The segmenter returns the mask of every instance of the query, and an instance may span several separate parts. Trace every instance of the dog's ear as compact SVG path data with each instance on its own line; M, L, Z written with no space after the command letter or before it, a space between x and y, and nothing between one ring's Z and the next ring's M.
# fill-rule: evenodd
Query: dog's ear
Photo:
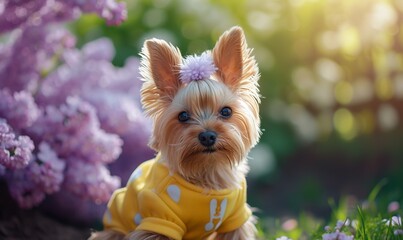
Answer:
M179 49L169 44L163 40L156 39L152 39L146 41L144 45L143 52L143 57L146 57L148 61L148 66L151 76L155 83L156 87L164 93L168 95L168 97L173 97L176 93L180 86L179 73L179 68L182 58Z
M141 54L141 58L142 56L140 71L144 83L141 92L143 105L146 111L149 115L153 115L161 110L165 106L170 103L179 89L181 84L179 77L179 69L182 59L179 49L166 42L166 41L155 38L145 41Z
M214 63L218 69L216 76L228 86L234 90L242 87L243 83L246 85L250 84L243 81L256 81L256 78L250 78L259 74L256 62L254 58L251 54L252 50L248 48L242 28L238 27L232 27L231 29L223 33L217 42L213 50L213 55Z

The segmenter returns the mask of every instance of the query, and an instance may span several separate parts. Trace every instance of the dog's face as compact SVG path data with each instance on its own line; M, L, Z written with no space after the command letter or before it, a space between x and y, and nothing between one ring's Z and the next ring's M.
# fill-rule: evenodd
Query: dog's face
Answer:
M161 40L154 39L146 41L142 53L143 57L141 71L144 82L142 90L142 103L147 114L154 119L154 129L150 144L152 148L161 153L171 171L179 174L188 180L198 182L212 171L222 169L234 169L245 160L249 151L258 141L260 134L258 79L259 75L255 60L250 55L251 51L247 47L242 29L235 27L223 34L212 51L212 64L216 67L211 75L198 80L185 81L181 80L180 69L183 64L183 60L178 49Z

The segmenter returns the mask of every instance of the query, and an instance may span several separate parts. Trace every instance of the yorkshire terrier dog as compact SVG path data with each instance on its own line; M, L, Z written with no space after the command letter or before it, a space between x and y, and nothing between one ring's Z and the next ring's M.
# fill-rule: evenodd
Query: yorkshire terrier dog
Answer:
M258 141L261 133L260 128L259 108L260 98L258 87L259 72L256 62L247 45L243 31L240 27L233 27L221 36L212 51L206 51L199 56L193 55L182 59L179 49L162 40L152 39L145 42L141 54L142 58L140 70L144 81L141 93L141 99L145 112L153 121L153 132L149 145L158 153L154 159L144 162L134 171L125 187L116 191L111 198L103 220L105 230L93 234L90 239L198 239L255 240L255 218L246 202L246 183L245 176L248 171L247 158L248 152Z

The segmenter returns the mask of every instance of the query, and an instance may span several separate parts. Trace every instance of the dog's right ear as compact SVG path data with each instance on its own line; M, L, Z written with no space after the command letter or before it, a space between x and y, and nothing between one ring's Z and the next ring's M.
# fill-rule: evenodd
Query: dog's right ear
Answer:
M182 59L179 49L175 47L163 40L155 39L145 41L141 54L141 58L142 56L140 71L142 78L144 81L143 87L141 91L143 107L149 115L155 115L153 114L160 111L158 109L170 103L181 86L181 82L179 78L179 70Z
M251 55L252 51L247 45L246 39L243 31L241 27L236 26L225 32L221 36L213 49L213 54L214 62L218 70L216 74L217 77L234 91L243 91L249 92L252 90L257 93L257 88L258 84L257 82L259 74L257 65L254 56Z

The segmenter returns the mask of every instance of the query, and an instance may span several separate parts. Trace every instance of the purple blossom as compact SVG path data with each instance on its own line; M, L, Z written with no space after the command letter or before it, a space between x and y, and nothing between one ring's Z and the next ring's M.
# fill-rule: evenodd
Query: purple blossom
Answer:
M67 170L66 175L65 185L66 189L85 199L90 199L97 203L106 202L109 198L114 190L120 186L120 179L115 176L111 176L109 171L104 165L95 163L87 163L80 161L77 159L69 159L69 165Z
M68 31L62 28L57 29L41 27L30 27L25 29L21 32L17 32L15 41L10 45L3 46L0 50L0 79L3 79L0 83L0 88L7 88L12 91L22 91L24 90L30 93L36 92L42 79L42 75L52 69L54 62L54 56L65 49L74 46L74 39Z
M337 229L336 232L323 234L322 237L323 240L353 240L354 238L354 236L350 236L345 234L346 233L340 232Z
M114 134L107 133L100 128L100 124L96 115L95 110L91 105L83 101L77 97L68 97L66 103L57 108L52 106L47 107L43 116L34 125L31 130L36 139L41 139L48 142L58 153L63 158L74 156L82 161L106 163L112 162L120 155L122 142L120 138Z
M41 143L39 146L39 151L27 168L17 170L6 174L6 179L8 183L11 196L16 200L21 208L31 208L41 203L45 198L47 194L51 194L60 190L60 187L63 180L63 173L65 166L65 162L58 158L55 152L45 143Z
M3 10L0 14L0 33L14 29L27 22L33 22L36 16L35 16L42 8L42 7L46 5L47 0L25 1L13 1L7 0L0 4Z
M142 125L145 120L140 109L134 100L133 97L126 94L122 94L117 91L110 91L100 89L90 92L82 97L91 103L97 109L102 109L102 111L97 111L97 114L102 125L102 126L106 131L115 133L120 135L124 135L128 133L134 126ZM114 115L109 114L113 111Z
M96 114L96 110L89 104L78 98L72 97L67 98L67 104L60 106L60 112L64 115L62 131L62 137L66 143L64 146L67 152L66 156L76 156L86 161L104 163L109 163L115 160L120 155L121 151L122 142L118 135L107 133L100 128L100 124ZM64 136L73 136L73 138L68 139Z
M385 219L384 221L385 221L387 226L403 226L402 224L402 220L400 216L392 216L392 218L388 220Z
M180 78L183 83L188 83L194 80L201 80L209 78L217 69L215 66L210 52L204 52L199 56L195 55L191 56L187 56L184 60L183 64L181 65L180 74Z
M140 111L141 107L140 105L139 94L141 83L138 79L138 69L139 63L138 59L131 58L127 60L124 68L116 68L110 62L113 57L114 51L112 43L106 39L100 39L85 45L82 51L74 50L66 51L64 55L65 63L47 77L43 82L37 96L37 100L40 105L46 105L50 103L54 105L62 104L67 97L72 93L79 96L96 108L97 115L101 123L102 128L110 132L121 135L128 132L133 127L138 129L136 126L137 122L145 122L143 114ZM109 113L113 111L113 116Z
M90 13L96 13L103 18L106 19L108 24L113 25L118 25L127 18L127 13L125 3L121 2L117 3L116 1L112 0L88 0L84 1L80 0L57 0L62 1L68 6L72 8L76 7L83 12Z
M27 175L28 173L30 179L46 193L49 194L59 191L64 178L63 172L65 168L65 164L64 160L60 159L55 152L47 143L39 143L39 151L34 160L32 161L27 170Z
M350 225L350 221L351 220L347 219L344 221L338 220L336 224L335 229L340 230L345 226L349 226Z
M81 51L81 53L83 60L87 60L87 61L91 60L98 61L104 61L111 62L115 54L115 50L113 45L111 41L109 39L105 38L101 38L96 40L95 40L84 45Z
M146 146L151 129L150 123L141 113L139 94L141 82L138 78L139 59L135 58L128 59L124 67L118 68L111 64L115 51L110 40L104 38L88 43L80 50L75 48L75 39L66 29L55 23L72 19L85 12L95 13L106 19L109 24L119 24L126 16L125 3L117 3L113 0L47 0L13 1L7 0L0 3L0 33L10 32L5 42L0 43L0 130L0 176L6 179L11 195L22 208L30 208L40 204L47 198L49 203L53 197L62 196L62 204L56 205L53 214L64 213L61 207L66 205L66 196L74 200L75 208L92 216L81 215L79 221L101 217L105 204L95 205L107 201L114 190L120 186L120 177L127 179L127 175L141 162L152 156L152 151ZM64 219L72 218L63 214Z
M0 117L7 119L7 122L15 129L21 129L29 127L39 116L40 112L33 98L30 94L25 91L11 93L7 90L0 90Z
M30 161L32 156L32 152L34 149L34 144L31 139L27 136L16 136L9 125L5 121L0 119L0 165L2 165L8 169L18 169L26 167Z
M11 174L7 174L6 178L8 183L10 194L17 202L21 208L31 208L37 205L44 200L46 195L42 189L38 187L38 185L32 181L30 181L28 174L27 176L27 171L23 170L17 170Z
M96 60L94 51L87 50L88 56L77 50L66 51L64 55L65 63L47 76L42 83L39 89L37 99L39 105L46 105L50 104L55 105L61 105L69 95L77 95L81 96L98 88L107 90L107 88L115 78L116 68L111 64L110 59L107 59L109 54L99 54L97 55L105 58L97 59ZM99 51L111 52L110 48L112 48L111 44L108 44L108 41L98 40L92 43L88 44L83 48L90 48L95 49L94 45L99 45Z
M89 162L110 163L114 161L118 158L121 153L121 147L123 143L119 136L114 134L107 133L99 128L94 129L94 131L90 132L81 138L81 145L77 149L77 156L81 157L85 160Z
M151 131L151 126L149 121L144 115L141 110L140 95L141 82L139 79L139 74L138 70L139 66L139 60L135 58L128 58L124 67L116 70L113 76L113 80L108 83L107 87L108 91L104 89L93 89L93 91L88 91L82 94L83 99L91 103L97 110L97 114L100 120L102 128L108 131L119 135L125 138L125 143L134 144L144 142L144 139L148 139ZM108 114L113 110L114 115Z
M395 212L399 210L400 208L400 204L398 203L400 202L395 201L391 202L388 206L388 208L387 208L389 213Z
M334 232L329 232L331 231L331 227L330 226L326 226L325 229L328 233L323 234L322 237L323 240L353 240L354 238L354 236L350 236L343 232L341 232L341 231L344 226L348 226L350 225L350 221L351 220L347 219L344 221L338 220L336 224Z
M55 22L61 22L75 19L80 16L81 13L95 13L106 20L109 25L117 25L126 19L127 15L126 7L124 3L118 3L113 0L88 0L84 1L80 0L41 0L19 1L5 0L1 6L3 10L0 14L0 33L12 30L19 27L22 28L29 26L39 26Z

